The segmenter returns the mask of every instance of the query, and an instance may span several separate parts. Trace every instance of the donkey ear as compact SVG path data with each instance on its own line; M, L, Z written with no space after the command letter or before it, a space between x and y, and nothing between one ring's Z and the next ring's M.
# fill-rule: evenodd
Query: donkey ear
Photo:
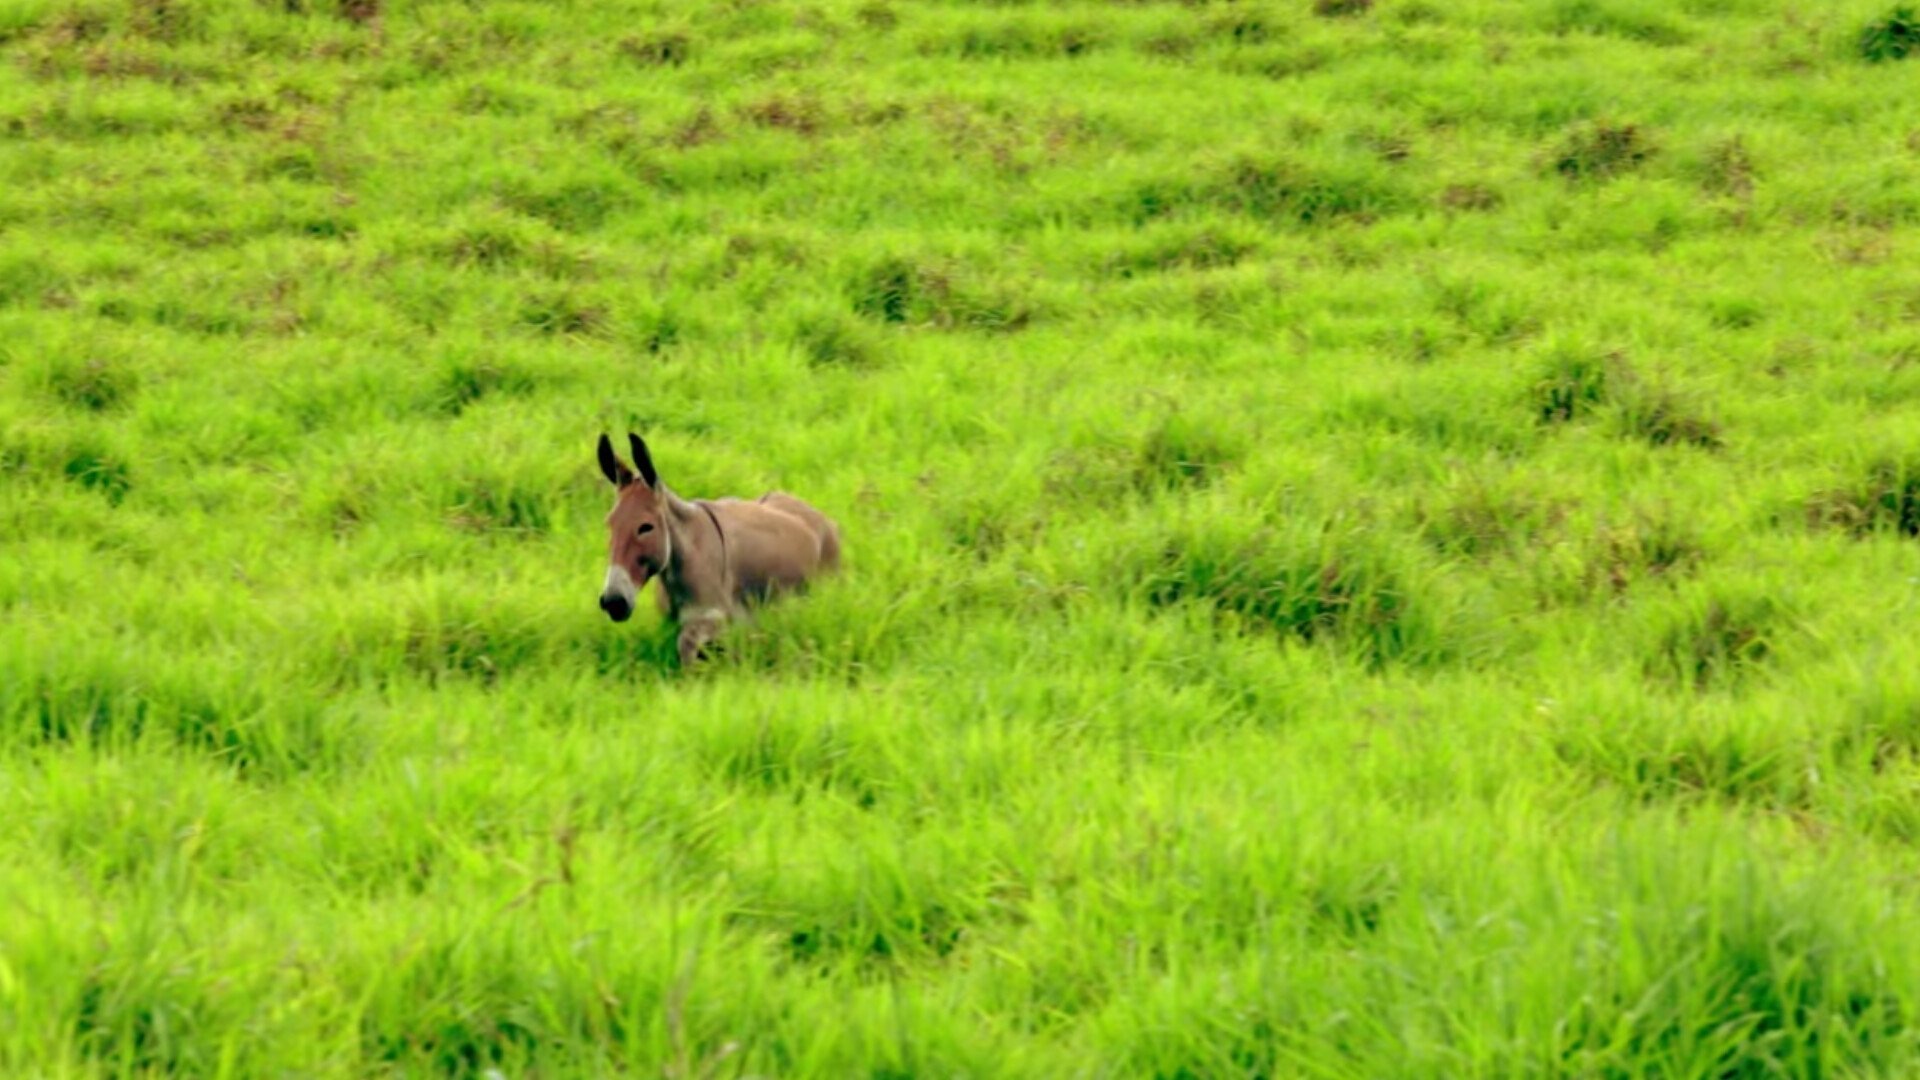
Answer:
M658 477L646 445L640 436L630 432L629 439L635 466L641 479L651 488L658 488Z
M602 433L599 438L597 450L599 464L604 476L616 487L623 487L633 480L633 472L617 458L608 435Z

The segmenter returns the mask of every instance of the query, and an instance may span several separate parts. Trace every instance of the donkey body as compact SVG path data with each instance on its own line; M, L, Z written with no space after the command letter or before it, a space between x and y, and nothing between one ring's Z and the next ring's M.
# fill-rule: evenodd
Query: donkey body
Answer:
M618 492L607 522L610 533L609 567L599 607L615 622L624 622L633 614L639 590L658 577L657 599L664 614L679 624L678 650L682 665L690 665L729 620L747 615L752 606L777 595L802 590L809 580L839 567L840 539L836 524L800 498L776 491L751 501L732 497L688 501L661 483L643 439L629 433L633 467L619 460L607 435L599 436L598 459L602 472Z

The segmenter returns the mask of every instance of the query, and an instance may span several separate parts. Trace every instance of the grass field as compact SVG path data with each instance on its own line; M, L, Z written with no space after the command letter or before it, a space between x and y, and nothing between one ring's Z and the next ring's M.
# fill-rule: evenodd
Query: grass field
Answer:
M0 28L0 1072L8 1076L1908 1077L1920 1069L1920 162L1920 23L1883 0L1306 0L1260 3L612 2L505 0L4 0ZM597 611L611 493L593 463L599 432L646 434L665 480L686 496L794 490L840 520L846 572L726 636L712 666L682 672L653 609L618 627Z

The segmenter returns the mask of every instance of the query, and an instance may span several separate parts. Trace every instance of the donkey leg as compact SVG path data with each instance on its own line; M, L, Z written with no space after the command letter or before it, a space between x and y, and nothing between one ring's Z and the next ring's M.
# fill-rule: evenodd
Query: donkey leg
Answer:
M721 633L726 621L726 614L719 609L710 608L681 612L681 628L678 639L679 658L683 668L690 667L703 656L704 647Z

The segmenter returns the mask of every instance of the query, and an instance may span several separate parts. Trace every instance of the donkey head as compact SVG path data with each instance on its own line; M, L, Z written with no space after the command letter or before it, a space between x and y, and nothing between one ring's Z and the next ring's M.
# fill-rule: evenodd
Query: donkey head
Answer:
M644 441L637 435L629 433L634 468L619 460L607 435L602 433L597 446L600 469L617 491L615 505L606 519L610 534L609 565L599 607L615 622L623 622L633 614L638 593L651 577L663 572L673 555L666 517L666 499Z

